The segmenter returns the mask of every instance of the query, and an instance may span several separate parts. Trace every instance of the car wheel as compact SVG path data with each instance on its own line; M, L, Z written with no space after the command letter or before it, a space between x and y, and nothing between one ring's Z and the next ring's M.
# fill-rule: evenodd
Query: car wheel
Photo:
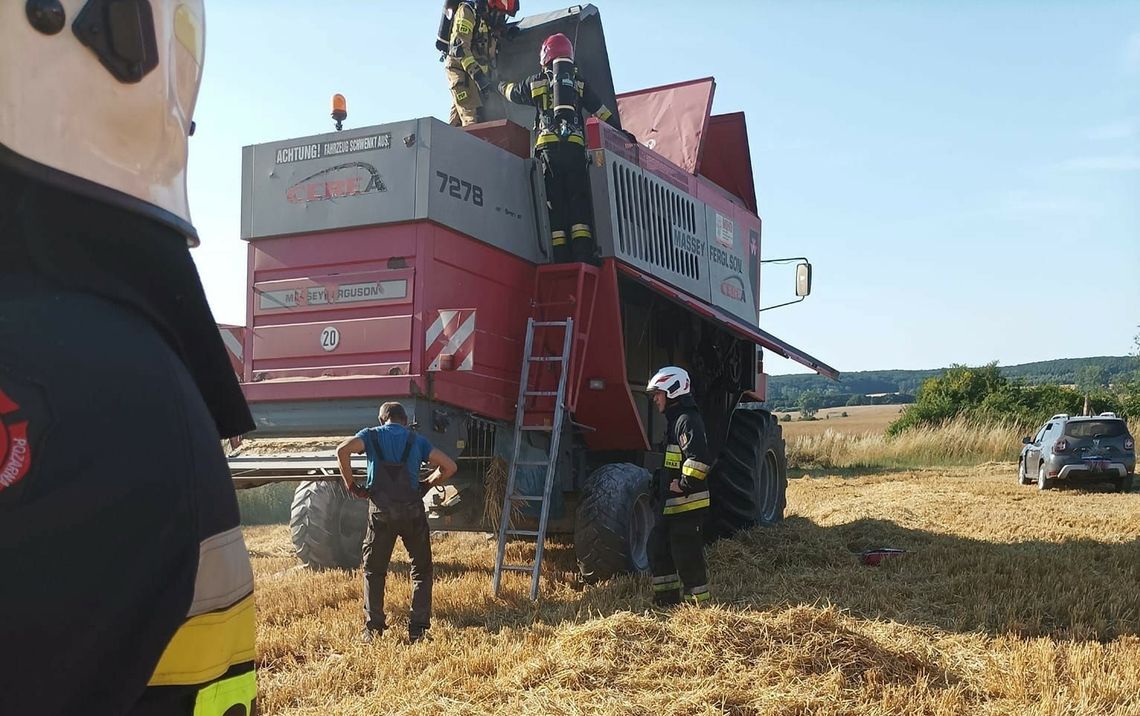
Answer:
M1043 491L1049 489L1050 485L1050 481L1046 476L1046 470L1043 462L1039 467L1037 482L1039 491Z
M1032 481L1028 475L1024 459L1020 459L1018 467L1018 483L1021 485L1029 485Z

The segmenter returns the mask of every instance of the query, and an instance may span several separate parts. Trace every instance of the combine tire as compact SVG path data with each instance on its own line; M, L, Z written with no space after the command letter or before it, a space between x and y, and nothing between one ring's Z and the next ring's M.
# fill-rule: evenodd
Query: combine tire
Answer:
M363 539L367 522L368 501L352 499L339 480L306 482L299 485L295 493L291 509L290 528L296 555L302 563L313 569L353 569L361 564Z
M583 578L592 582L630 571L643 572L649 570L648 549L648 536L654 525L655 515L652 499L650 472L627 462L603 465L590 475L582 491L575 518L574 539L576 556Z
M765 411L740 409L733 412L726 442L709 477L711 507L705 530L708 539L718 539L758 525L770 525L782 521L786 504L787 466L782 429L774 417Z

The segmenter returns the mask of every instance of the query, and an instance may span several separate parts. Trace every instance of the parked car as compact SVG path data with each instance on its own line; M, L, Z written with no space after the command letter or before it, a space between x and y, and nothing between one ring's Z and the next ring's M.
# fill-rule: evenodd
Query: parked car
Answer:
M1059 482L1112 482L1121 493L1132 490L1136 459L1134 437L1130 434L1126 422L1112 413L1103 413L1097 416L1073 416L1058 414L1049 419L1032 438L1025 436L1019 462L1019 484L1031 484L1035 474L1039 490L1045 490Z

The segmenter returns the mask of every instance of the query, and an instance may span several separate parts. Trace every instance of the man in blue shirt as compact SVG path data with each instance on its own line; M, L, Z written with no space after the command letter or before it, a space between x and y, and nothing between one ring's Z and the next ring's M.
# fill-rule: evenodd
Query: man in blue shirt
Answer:
M368 524L363 546L364 604L366 621L361 640L369 643L384 632L386 623L383 605L386 576L396 538L400 537L409 555L412 590L409 638L413 642L423 639L430 624L433 569L429 529L420 491L419 473L421 464L425 462L436 468L423 484L436 487L451 478L457 470L456 464L446 453L434 448L426 438L409 430L407 413L399 402L386 402L379 410L380 426L365 429L338 446L337 454L342 480L352 495L370 500ZM364 452L368 457L367 481L364 487L357 486L352 479L350 455Z

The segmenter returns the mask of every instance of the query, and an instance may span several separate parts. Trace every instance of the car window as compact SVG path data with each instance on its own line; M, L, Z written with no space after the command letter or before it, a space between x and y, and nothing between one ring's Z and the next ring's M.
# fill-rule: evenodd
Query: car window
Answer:
M1054 423L1048 423L1043 429L1036 442L1040 443L1044 441L1052 432L1054 427Z
M1033 443L1040 443L1044 435L1050 424L1046 424L1041 428L1033 439Z
M1124 422L1120 420L1086 420L1069 422L1066 426L1065 433L1068 437L1079 438L1108 437L1120 437L1126 432Z

